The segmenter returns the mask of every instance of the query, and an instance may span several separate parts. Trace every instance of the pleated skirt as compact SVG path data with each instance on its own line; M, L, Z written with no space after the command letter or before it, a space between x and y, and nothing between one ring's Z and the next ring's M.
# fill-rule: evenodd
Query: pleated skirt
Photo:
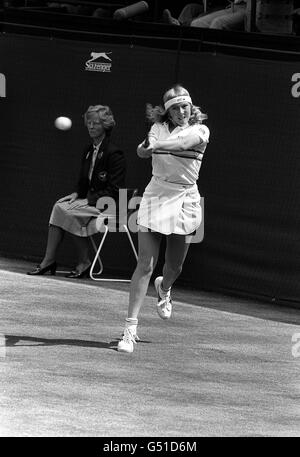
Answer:
M49 224L57 226L74 235L81 237L88 237L98 232L99 231L96 225L97 218L102 213L95 207L87 205L76 207L76 202L70 205L67 201L60 203L55 203L50 216ZM99 226L99 222L98 220L97 226Z
M189 186L167 182L153 177L146 188L143 195L138 213L137 222L141 226L166 235L173 234L188 235L194 232L200 225L202 221L202 209L200 203L201 198L196 184Z

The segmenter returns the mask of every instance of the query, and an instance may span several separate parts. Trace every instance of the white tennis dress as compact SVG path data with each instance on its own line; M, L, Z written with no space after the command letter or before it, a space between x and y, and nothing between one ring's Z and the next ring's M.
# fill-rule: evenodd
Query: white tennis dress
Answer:
M155 151L152 155L152 179L145 189L138 213L138 225L167 235L172 233L186 235L193 233L200 226L202 219L202 214L200 202L200 196L196 182L198 178L202 160L209 138L209 128L202 124L187 125L182 127L178 126L170 133L167 123L155 123L152 127L149 134L149 140L165 140L179 138L195 134L199 135L199 143L191 149L179 152L160 150Z

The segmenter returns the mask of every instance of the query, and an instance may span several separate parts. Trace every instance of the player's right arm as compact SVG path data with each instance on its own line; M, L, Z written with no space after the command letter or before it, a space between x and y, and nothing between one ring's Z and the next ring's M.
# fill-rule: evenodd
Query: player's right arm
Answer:
M163 150L161 151L175 151L182 152L186 151L193 150L203 144L207 144L209 140L209 129L204 125L198 125L193 127L193 129L191 133L187 135L178 135L167 139L155 141L152 146L153 146L153 151Z

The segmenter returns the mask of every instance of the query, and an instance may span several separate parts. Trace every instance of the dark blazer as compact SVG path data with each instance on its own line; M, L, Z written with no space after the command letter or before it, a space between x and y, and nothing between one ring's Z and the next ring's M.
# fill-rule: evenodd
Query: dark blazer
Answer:
M85 150L82 157L79 179L76 187L76 191L78 194L78 198L87 198L89 205L96 206L97 200L101 197L108 196L112 197L117 201L119 193L119 189L125 187L126 163L124 153L116 146L110 142L110 137L108 136L103 140L98 152L92 175L91 182L89 181L88 176L93 154L93 144L91 143Z

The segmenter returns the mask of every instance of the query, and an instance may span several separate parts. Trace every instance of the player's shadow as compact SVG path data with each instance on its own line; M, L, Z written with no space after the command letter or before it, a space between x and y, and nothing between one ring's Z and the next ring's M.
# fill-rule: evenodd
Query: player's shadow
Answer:
M55 346L59 345L72 346L85 347L107 349L112 349L116 345L116 341L109 342L81 340L79 339L53 339L37 337L26 336L10 335L5 335L5 343L7 347L12 346Z
M26 336L10 335L5 335L5 344L7 347L18 346L55 346L59 345L72 346L107 349L108 349L117 351L117 345L121 338L115 339L109 342L90 341L86 340L70 339L54 339L35 337ZM150 341L140 340L140 343L150 343Z

